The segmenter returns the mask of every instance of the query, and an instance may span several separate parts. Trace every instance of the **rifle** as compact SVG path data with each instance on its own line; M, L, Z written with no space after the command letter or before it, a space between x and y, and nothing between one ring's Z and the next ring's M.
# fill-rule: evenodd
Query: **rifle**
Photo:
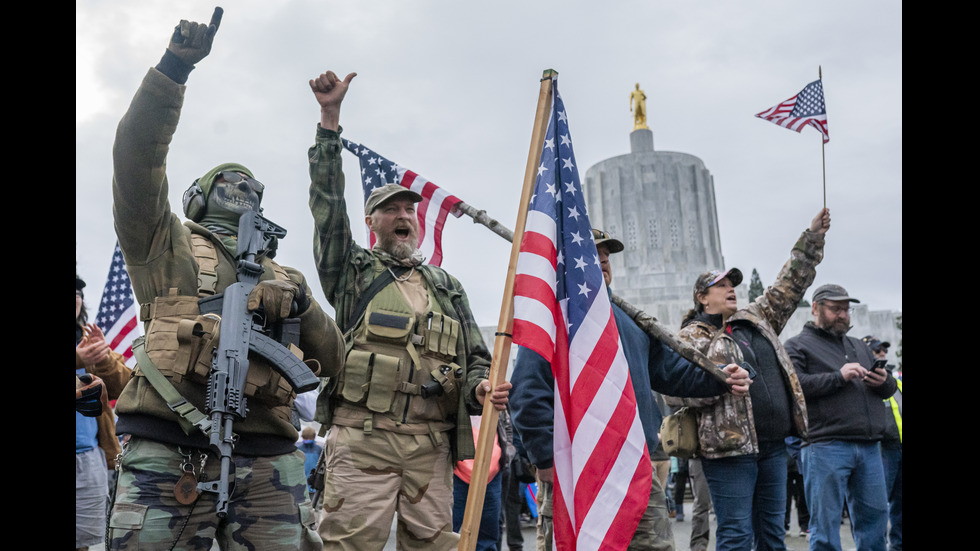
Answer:
M237 250L237 282L228 286L222 293L200 300L201 313L220 312L219 344L212 354L212 365L208 380L206 410L211 419L210 445L218 451L222 463L219 480L198 482L198 490L217 493L217 514L221 519L226 517L229 498L229 479L233 477L232 455L237 436L233 432L233 421L245 418L248 410L244 390L249 364L248 356L250 351L266 358L273 367L288 380L297 393L316 389L320 379L288 348L276 340L262 333L261 317L248 310L247 305L249 294L259 281L264 269L254 260L257 253L268 246L272 239L285 236L285 229L269 221L255 211L246 211L239 220ZM293 334L298 342L298 332L280 329L273 334L288 341Z

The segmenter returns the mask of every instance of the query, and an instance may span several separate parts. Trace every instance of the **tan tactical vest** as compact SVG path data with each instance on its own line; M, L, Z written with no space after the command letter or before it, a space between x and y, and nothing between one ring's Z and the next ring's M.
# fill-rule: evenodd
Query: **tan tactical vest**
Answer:
M207 237L192 233L191 238L193 254L199 266L198 296L181 296L176 288L171 288L168 295L156 297L153 302L141 305L140 320L149 323L146 332L146 352L159 371L176 385L185 379L196 383L207 384L214 347L218 345L219 316L215 314L201 314L198 300L216 294L218 257L214 244ZM270 407L284 406L288 409L282 413L289 419L288 407L292 404L294 394L291 385L259 356L250 354L245 390L245 395ZM269 260L277 280L286 280L289 276L281 266ZM297 346L289 347L302 360L302 353Z
M428 307L416 312L396 283L390 283L369 301L361 322L348 338L349 351L335 391L339 403L333 414L333 424L361 427L368 433L374 428L409 434L437 434L454 428L459 394L463 381L462 368L454 362L457 342L461 328L459 321L443 313L431 291L426 288ZM418 284L424 286L420 277Z

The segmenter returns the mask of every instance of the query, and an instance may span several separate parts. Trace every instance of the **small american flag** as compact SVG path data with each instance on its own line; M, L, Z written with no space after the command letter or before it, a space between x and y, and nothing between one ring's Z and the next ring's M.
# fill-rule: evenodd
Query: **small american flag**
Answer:
M416 213L420 227L419 248L432 266L440 266L443 256L441 239L444 226L448 213L458 217L462 214L456 207L460 200L414 172L398 165L379 155L367 147L342 138L344 147L359 158L364 198L365 203L372 190L389 183L395 183L419 193L424 198L416 207ZM370 246L374 247L375 236L369 231Z
M130 367L135 367L131 343L139 336L138 323L138 313L131 284L118 242L115 247L109 272L96 319L96 324L104 333L106 341L112 350L124 356L126 364Z
M829 142L829 133L822 81L819 80L812 82L796 95L773 107L755 115L755 116L800 133L802 128L808 125L812 126L819 130L823 136L823 143Z
M555 379L554 460L554 536L557 550L626 549L649 500L652 470L629 373L599 262L572 149L565 109L554 80L551 116L518 257L514 287L513 343L532 349L550 362Z

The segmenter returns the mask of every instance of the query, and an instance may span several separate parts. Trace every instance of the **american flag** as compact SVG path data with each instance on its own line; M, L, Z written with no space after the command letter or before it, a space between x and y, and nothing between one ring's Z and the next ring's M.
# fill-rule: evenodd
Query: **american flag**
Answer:
M800 133L804 126L810 125L819 130L823 136L823 143L829 142L829 133L822 81L818 79L808 85L796 95L773 107L757 114L755 116Z
M96 324L103 332L106 340L112 350L124 356L126 364L131 367L135 366L132 349L132 343L139 336L138 323L138 313L131 284L118 242L115 247L109 272L96 319Z
M346 139L342 139L344 147L359 158L364 198L365 202L373 190L389 183L396 183L419 193L424 199L415 207L420 229L419 248L432 266L440 266L443 256L441 238L447 215L451 213L458 218L463 213L454 207L462 201L416 173L394 163L362 145L357 144ZM375 236L368 230L371 247L375 244Z
M554 533L556 548L578 550L626 548L649 501L652 468L626 363L599 262L577 170L564 106L554 80L551 115L518 258L514 287L513 343L532 349L551 363L555 381L554 458Z

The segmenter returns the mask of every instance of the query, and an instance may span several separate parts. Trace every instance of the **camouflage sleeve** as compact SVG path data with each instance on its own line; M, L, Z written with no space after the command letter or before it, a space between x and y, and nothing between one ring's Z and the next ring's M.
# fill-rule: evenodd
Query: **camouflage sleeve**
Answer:
M309 203L314 222L314 258L322 290L330 303L337 309L337 304L344 293L345 270L349 256L359 247L353 240L344 196L345 180L342 168L340 132L322 128L318 124L314 145L308 150L309 167L311 182ZM343 314L338 310L338 317Z
M790 258L783 266L776 279L748 308L768 323L775 333L779 335L787 322L795 312L805 293L814 280L816 273L815 267L822 260L825 235L805 230L792 248Z
M170 232L174 223L179 224L171 211L168 198L169 189L166 174L166 162L170 143L178 123L186 87L175 82L156 69L152 67L145 76L128 109L118 124L112 152L113 168L112 190L114 224L120 246L129 265L140 266L165 253L170 247Z

